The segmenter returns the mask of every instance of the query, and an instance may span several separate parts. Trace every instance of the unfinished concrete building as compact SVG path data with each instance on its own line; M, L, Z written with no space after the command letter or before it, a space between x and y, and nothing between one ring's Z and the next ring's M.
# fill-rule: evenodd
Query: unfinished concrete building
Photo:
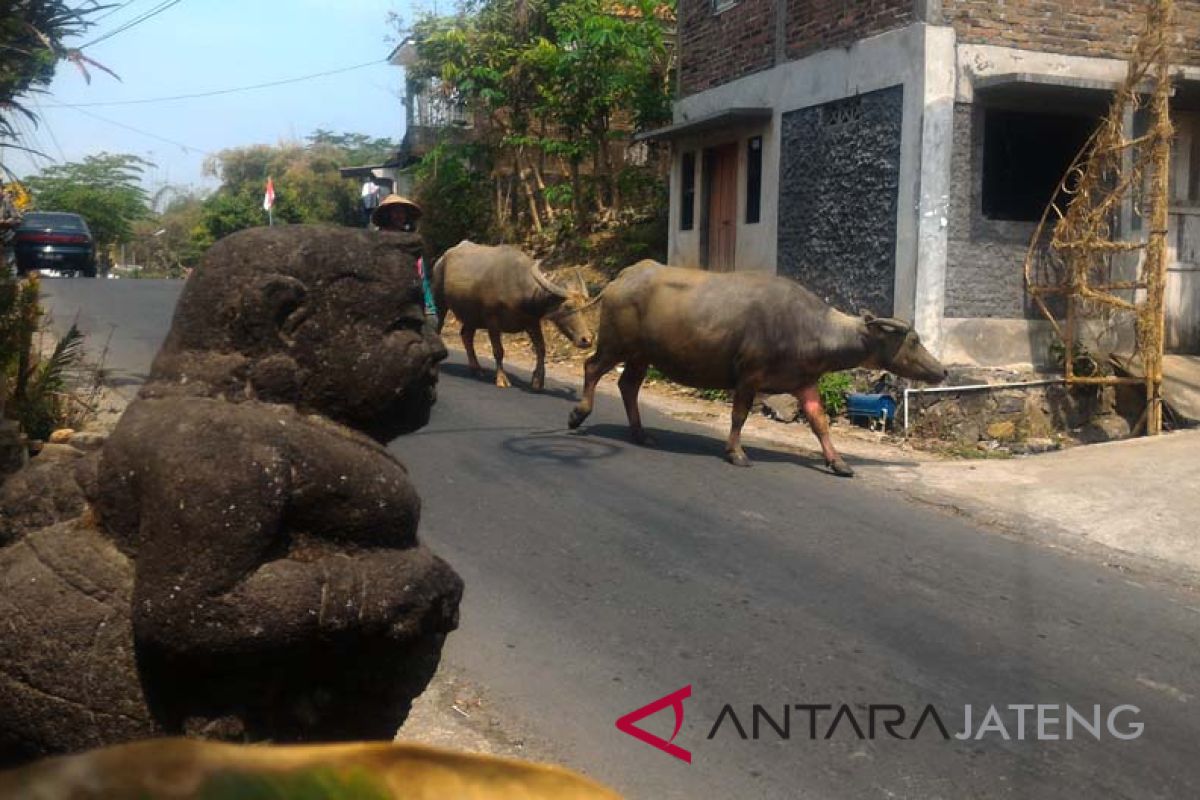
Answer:
M1130 44L1143 24L1141 3L1121 0L681 0L679 14L679 90L674 124L647 136L672 142L670 261L716 270L773 270L794 277L846 311L863 309L910 318L945 361L989 366L1044 362L1050 330L1026 295L1022 265L1038 220L1066 169L1107 109L1114 89L1124 77ZM1200 0L1178 0L1173 109L1176 127L1168 298L1168 351L1200 353Z

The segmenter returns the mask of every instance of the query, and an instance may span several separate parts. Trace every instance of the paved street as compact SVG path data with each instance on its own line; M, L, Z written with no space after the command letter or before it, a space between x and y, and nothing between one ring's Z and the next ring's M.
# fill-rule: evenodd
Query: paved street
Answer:
M461 629L449 638L447 665L484 688L491 704L518 735L636 798L1179 798L1200 796L1200 599L1188 592L992 532L819 470L814 463L777 450L747 447L756 467L738 470L721 461L722 442L700 428L643 410L660 447L646 450L627 443L619 400L602 394L583 436L565 433L574 388L551 384L542 396L472 380L455 354L444 368L432 424L394 444L424 496L423 536L466 580ZM778 724L788 704L847 704L865 729L869 705L899 705L908 711L907 733L925 705L933 704L952 735L961 730L965 703L977 710L1014 704L1067 704L1089 715L1128 703L1141 712L1119 718L1118 734L1136 717L1145 731L1131 742L1077 731L1074 741L1035 741L1036 723L1017 741L1014 711L1002 715L1013 741L991 732L980 741L945 740L929 725L916 740L858 738L848 722L824 739L834 712L824 710L811 740L808 715L793 711L788 741L764 721L757 740L742 741L731 723L706 738L727 702L751 736L751 704L761 704ZM58 324L73 316L99 340L115 325L109 364L126 381L144 376L157 341L164 335L178 283L79 280L46 282ZM685 720L675 742L693 753L688 766L614 729L615 718L690 683ZM643 724L664 737L672 731L669 709Z
M169 328L175 303L183 282L150 280L142 281L70 279L42 279L44 305L51 315L58 330L63 331L74 321L89 336L88 349L93 359L103 357L110 385L128 398L132 398L149 369L150 364Z

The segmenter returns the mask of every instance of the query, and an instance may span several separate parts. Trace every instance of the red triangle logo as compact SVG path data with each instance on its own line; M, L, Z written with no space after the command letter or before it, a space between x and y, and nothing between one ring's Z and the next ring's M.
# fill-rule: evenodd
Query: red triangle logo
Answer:
M680 730L684 719L683 700L691 696L691 684L622 716L616 722L617 729L678 759L690 764L693 758L689 751L673 744L673 740ZM636 723L668 707L672 707L675 718L674 730L669 740L665 740L636 726Z

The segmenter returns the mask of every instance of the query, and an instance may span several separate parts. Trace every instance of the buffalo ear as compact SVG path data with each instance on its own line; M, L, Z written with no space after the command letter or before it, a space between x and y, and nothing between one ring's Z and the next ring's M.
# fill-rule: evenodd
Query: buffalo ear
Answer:
M870 310L860 309L859 312L860 316L867 324L878 318Z
M868 328L891 334L906 334L913 329L908 323L898 319L892 318L872 318L867 320L867 324Z

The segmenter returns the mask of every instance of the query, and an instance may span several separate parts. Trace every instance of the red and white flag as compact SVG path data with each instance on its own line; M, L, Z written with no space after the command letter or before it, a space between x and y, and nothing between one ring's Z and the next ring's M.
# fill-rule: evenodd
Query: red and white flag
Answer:
M272 178L268 177L266 185L263 207L264 211L270 211L274 204L275 200L275 192Z

